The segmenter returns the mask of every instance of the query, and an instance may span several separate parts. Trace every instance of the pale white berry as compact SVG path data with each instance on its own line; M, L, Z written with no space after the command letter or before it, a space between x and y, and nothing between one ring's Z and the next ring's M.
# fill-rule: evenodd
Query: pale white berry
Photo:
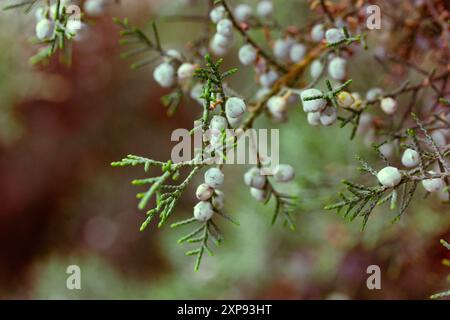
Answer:
M282 113L286 111L286 100L283 98L278 96L274 96L269 99L267 103L267 106L269 110L272 114L278 114Z
M366 102L361 100L361 96L359 93L355 92L351 93L351 94L353 98L353 103L348 107L354 110L358 110L357 111L363 108L365 108L366 104Z
M270 88L263 87L263 88L258 89L258 90L255 95L255 98L258 100L264 99L271 91Z
M247 4L241 4L237 5L234 11L234 16L237 22L247 22L250 18L252 15L252 8Z
M240 125L242 121L242 117L236 118L231 117L227 115L227 119L229 124L232 128L235 128Z
M261 75L260 74L259 81L262 87L269 88L278 80L279 76L277 72L273 70L269 70L269 71Z
M205 222L209 220L213 216L214 212L214 211L213 207L211 203L206 201L200 201L194 208L194 216L197 220L201 222Z
M227 100L225 106L225 111L227 116L233 118L240 118L246 111L246 106L245 102L241 99L236 97L232 97L228 99Z
M246 44L239 49L238 55L240 62L244 65L250 65L254 63L256 61L257 57L257 51L252 45L248 44Z
M355 100L354 95L350 94L350 93L345 91L341 91L337 96L336 98L338 105L344 108L349 108L354 104Z
M95 16L100 16L104 11L106 7L107 3L105 0L87 0L84 4L83 9L84 7L84 13L85 11L88 15Z
M288 119L287 114L286 112L281 112L279 113L271 113L271 119L278 123L282 123L287 122Z
M366 94L366 100L369 101L374 101L381 97L383 93L383 90L379 88L372 88L368 90Z
M327 43L332 44L337 43L345 39L344 35L342 31L336 28L331 28L326 31L325 36Z
M227 19L223 19L219 21L217 25L217 33L222 35L226 37L231 37L233 33L233 24L231 20Z
M46 11L45 7L38 7L35 12L35 18L37 22L38 22L43 19L45 18L45 11Z
M170 49L166 51L165 56L166 61L168 62L172 60L182 61L183 59L182 55L178 50L172 49Z
M215 150L219 150L223 149L224 144L222 132L216 129L211 129L209 130L210 138L210 144Z
M296 44L293 44L290 50L289 57L292 62L298 62L302 60L305 55L306 51L306 47L302 44L298 43L294 43Z
M202 93L203 89L203 87L201 83L197 83L191 88L190 93L190 97L195 100L200 104L204 103L203 102L203 101L200 97Z
M317 89L311 88L312 89L307 89L301 92L301 97L303 105L303 110L306 112L317 112L322 110L326 107L327 103L327 100L320 98L312 100L306 101L305 99L307 98L319 96L324 95L321 91Z
M391 158L393 155L395 151L395 144L393 143L385 143L379 147L379 150L382 155L387 158Z
M222 6L218 6L214 8L213 8L210 13L210 18L213 23L217 23L226 16L226 11L224 7Z
M154 80L162 87L165 88L171 87L175 82L175 70L173 66L169 63L165 62L156 67L153 73Z
M352 92L351 94L355 100L361 100L361 95L357 92Z
M404 151L404 152L401 159L402 164L407 167L410 168L416 167L420 162L420 157L419 153L415 150L409 148Z
M228 123L225 117L217 115L215 115L211 120L210 124L210 128L216 130L221 131L225 130L228 126Z
M341 80L345 79L347 72L346 74L346 69L347 61L344 59L340 57L336 57L330 60L328 67L328 73L330 77L336 80Z
M380 108L381 106L381 108L385 113L390 115L395 113L397 111L398 107L397 101L390 97L386 97L381 100Z
M213 36L212 42L214 46L216 46L228 49L233 43L233 37L232 35L228 36L225 36L221 34L217 33Z
M257 13L259 17L266 19L271 17L273 13L274 9L273 2L269 0L263 0L259 2L257 6Z
M440 148L445 147L447 143L446 135L445 134L443 130L436 130L431 133L431 136L436 145Z
M217 40L214 36L210 43L210 46L209 46L212 53L217 56L221 57L225 55L226 55L229 50L229 47L225 46L219 45Z
M445 186L445 185L444 181L440 178L433 178L431 179L426 179L422 181L422 185L426 191L432 193L441 191ZM431 174L435 174L436 173L432 171L428 172Z
M324 37L325 32L323 24L318 24L314 26L311 31L311 37L312 41L316 42L320 42Z
M203 183L204 184L199 185L196 190L196 195L197 199L202 200L200 201L205 201L209 199L210 199L213 194L214 190L210 188L207 184Z
M224 205L224 193L221 191L216 189L214 192L212 199L212 204L215 209L219 210L219 211L223 209Z
M378 180L383 186L388 187L394 187L400 183L402 178L400 171L396 168L391 166L388 166L379 171L377 175Z
M322 125L326 126L330 126L336 122L337 118L337 111L335 107L329 106L330 107L326 107L320 114L320 121Z
M265 187L266 183L266 176L262 175L260 169L256 167L254 167L250 169L244 174L244 181L246 185L255 188L259 189L263 189Z
M39 40L45 40L49 39L53 36L55 29L55 23L52 21L48 19L41 19L36 25L36 35Z
M314 60L311 64L310 70L310 74L312 78L318 78L321 74L322 72L324 67L323 63L319 60Z
M291 42L285 39L277 39L274 44L273 51L275 57L281 60L283 60L287 59L289 55L289 51L291 47Z
M253 198L260 202L264 202L267 198L267 191L263 189L251 188L250 187L250 192Z
M276 166L274 173L274 177L276 181L286 183L284 182L289 182L293 180L295 176L295 171L293 167L289 165L285 164L281 164Z
M320 119L321 113L319 112L308 112L307 117L307 119L308 123L312 126L319 126L321 124Z
M196 65L191 63L186 62L182 64L178 67L177 74L178 79L182 81L187 80L192 78L197 67Z
M83 27L83 23L79 20L73 19L69 19L67 22L66 26L65 28L68 33L74 36L78 34L78 33Z
M224 180L224 175L222 171L220 169L216 168L210 168L210 169L206 171L204 178L207 185L214 189L219 187L223 184Z

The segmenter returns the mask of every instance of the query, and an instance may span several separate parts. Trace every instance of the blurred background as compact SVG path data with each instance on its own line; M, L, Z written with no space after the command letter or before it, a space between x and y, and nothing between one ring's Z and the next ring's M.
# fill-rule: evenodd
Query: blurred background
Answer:
M47 66L31 67L27 61L37 48L27 42L34 31L34 17L18 12L0 12L0 297L4 299L331 299L427 299L431 294L448 288L445 279L448 271L440 261L449 254L439 243L439 238L450 239L450 218L448 208L432 197L423 202L420 194L399 223L390 223L395 214L384 207L377 209L362 233L360 219L352 222L322 209L341 191L340 179L357 177L355 155L359 154L376 163L376 157L359 138L349 144L349 131L335 127L327 129L309 127L299 107L291 109L289 122L281 127L281 162L292 164L297 172L296 181L284 187L286 191L299 195L299 206L295 213L298 228L295 232L270 224L274 203L264 206L252 200L247 188L240 183L245 167L231 166L226 169L226 209L241 223L240 228L227 223L221 224L226 240L213 257L205 257L199 272L193 273L193 259L184 256L187 246L177 245L176 240L186 230L157 229L154 224L144 232L138 232L144 214L138 211L135 195L140 189L129 184L132 179L146 176L141 168L112 169L109 164L131 153L162 160L169 159L171 150L170 133L177 128L190 128L201 110L196 103L185 100L174 117L168 117L158 98L166 92L152 80L152 66L131 72L129 62L120 59L119 30L112 22L112 17L129 17L132 23L148 30L150 19L157 19L164 47L183 50L183 43L202 28L195 22L158 21L158 17L182 12L198 14L207 10L206 5L186 6L183 1L153 1L129 0L108 9L108 13L93 24L85 39L74 46L73 64L69 69L54 59ZM355 91L383 84L383 77L376 77L378 65L367 63L363 54L351 66L350 74L355 75ZM303 25L308 21L305 1L292 1L292 6L277 0L277 14L285 26L291 23ZM82 290L69 291L66 287L68 265L77 265L81 268ZM193 184L175 210L178 218L190 216L195 202ZM367 290L367 266L380 265L382 273L381 290ZM230 82L235 89L252 87L253 72L243 66ZM227 66L237 66L236 53L231 53L226 60ZM261 118L258 127L279 127Z

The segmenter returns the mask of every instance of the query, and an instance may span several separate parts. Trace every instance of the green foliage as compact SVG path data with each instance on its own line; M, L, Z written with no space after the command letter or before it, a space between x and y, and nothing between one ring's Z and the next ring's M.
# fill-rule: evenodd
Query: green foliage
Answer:
M413 145L402 145L416 150L419 153L420 159L418 167L402 173L402 178L399 184L394 187L387 187L380 184L373 186L368 186L355 183L345 180L343 182L349 195L344 194L343 192L339 193L341 201L325 206L325 210L336 210L338 214L345 208L344 217L348 217L352 220L359 216L363 218L362 228L364 229L371 214L376 207L389 202L391 211L398 208L398 212L393 222L398 221L410 204L417 189L419 182L423 180L433 178L425 169L436 162L440 163L445 168L447 164L444 158L450 154L450 150L443 152L439 149L420 120L413 114L412 116L416 121L418 129L423 133L424 139L422 139L423 143L430 147L434 148L435 152L430 152L424 151L419 142L416 130L412 128L406 129L406 136L411 139ZM370 166L370 164L361 158L357 157L361 165L358 171L368 173L375 177L377 176L377 171ZM384 157L379 148L388 141L384 141L383 143L375 144L374 148L380 158L386 165L390 165L389 161Z

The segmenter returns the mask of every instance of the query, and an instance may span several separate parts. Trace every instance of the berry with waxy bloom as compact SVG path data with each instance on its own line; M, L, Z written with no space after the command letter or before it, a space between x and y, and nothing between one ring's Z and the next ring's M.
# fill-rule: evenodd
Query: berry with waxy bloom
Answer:
M242 120L242 117L234 118L227 115L227 119L229 124L232 128L236 128L237 127L241 124Z
M212 218L214 211L213 207L211 203L206 201L200 201L194 208L194 216L197 220L201 222L205 222Z
M306 48L303 44L299 43L295 43L295 45L294 43L290 49L289 56L289 57L292 62L297 62L301 61L304 57L306 52Z
M289 182L293 180L295 176L295 171L293 167L289 165L285 164L281 164L277 165L274 171L274 177L276 181L286 183L284 182Z
M225 36L221 34L217 33L213 36L212 43L213 45L219 47L221 47L225 49L229 49L230 45L231 47L233 43L233 36Z
M260 83L262 87L269 88L278 80L279 76L277 72L273 70L269 70L269 71L260 75L259 80Z
M207 185L214 189L219 187L223 184L224 180L224 175L222 171L218 168L211 168L206 171L204 178Z
M203 89L203 87L201 83L195 83L197 84L193 85L190 91L190 97L195 100L200 104L204 103L203 102L203 101L200 97L202 93Z
M222 35L226 37L231 37L233 34L233 24L231 20L227 19L223 19L219 21L217 25L217 33Z
M239 49L238 55L240 62L244 65L250 65L254 63L256 61L257 57L257 51L252 45L248 44L246 44Z
M41 20L45 18L45 16L46 8L44 7L38 7L35 12L35 18L38 23Z
M220 57L226 55L230 48L227 46L222 46L218 44L218 43L214 36L213 38L210 42L210 43L209 47L212 53L213 54Z
M224 205L224 193L221 191L217 189L214 192L213 196L211 201L214 208L220 211L221 210L223 209Z
M290 52L291 44L287 39L277 39L274 44L273 51L275 57L281 60L286 60L288 57Z
M330 107L326 107L320 114L320 121L322 125L326 126L330 126L336 122L337 118L337 111L335 107L329 106Z
M320 42L324 37L325 33L324 25L322 24L318 24L314 26L311 31L311 37L312 41L316 42Z
M269 99L267 103L267 106L269 110L272 114L277 114L284 113L286 110L286 100L283 98L278 96L274 96Z
M344 35L342 31L336 28L331 28L326 31L325 36L327 43L332 44L337 43L345 39Z
M304 100L307 98L322 96L323 94L320 90L312 88L311 89L307 89L301 92L301 97L303 105L303 110L306 112L317 112L322 110L326 107L327 103L327 99L320 98L312 100Z
M51 20L45 18L41 20L36 24L36 37L40 40L46 40L50 39L53 35L55 30L55 23Z
M318 78L321 74L323 70L324 66L322 62L319 60L315 60L311 63L310 70L310 74L312 78Z
M262 189L252 188L250 188L250 192L253 198L260 202L264 202L267 198L268 194L266 190Z
M246 22L251 18L252 14L252 8L247 4L240 4L235 7L234 14L236 21L241 22Z
M319 126L321 124L320 119L321 113L319 112L308 112L307 117L307 119L308 123L312 126Z
M186 62L182 64L178 67L177 74L178 79L182 81L187 80L192 78L197 67L196 65L191 63Z
M418 166L420 162L420 157L419 153L415 150L409 148L405 150L402 156L401 161L403 165L409 168L412 168Z
M222 6L217 6L211 10L210 15L209 15L212 22L216 24L226 16L226 11L224 7Z
M378 172L377 176L378 180L383 186L388 187L394 187L400 183L402 178L400 171L396 168L391 166L387 166Z
M222 131L226 129L227 129L228 125L227 119L225 117L217 115L214 115L210 122L210 128L215 130Z
M380 106L381 108L385 113L390 115L395 113L397 111L398 107L397 101L391 97L386 97L381 100Z
M381 154L385 157L389 159L390 158L394 155L395 149L395 144L391 142L390 142L382 144L379 148L378 148Z
M422 181L422 185L426 191L432 193L441 191L445 186L445 185L444 181L440 178L433 178L431 179L426 179ZM435 174L436 173L432 171L428 172L431 174Z
M355 100L354 96L348 92L344 91L342 91L337 94L336 98L338 105L345 108L349 108L354 104Z
M156 67L153 73L154 80L162 87L167 88L172 86L175 82L175 70L173 66L169 63L165 62Z
M106 7L107 3L105 0L87 0L84 4L83 9L84 7L84 13L85 11L88 15L95 16L100 16L104 11Z
M183 59L182 55L181 54L178 50L172 49L166 50L164 58L166 62L170 62L173 60L182 61Z
M200 201L205 201L209 199L210 199L213 194L214 190L207 185L208 184L203 183L198 186L196 190L196 195L197 199L202 200Z
M257 15L262 18L266 19L271 17L273 13L274 9L273 2L270 0L263 0L258 3L256 11L257 11Z
M346 74L346 69L347 61L344 59L340 57L335 57L329 62L328 69L328 73L330 77L336 80L341 80L345 79L347 72Z
M242 117L242 116L246 111L246 106L245 102L241 99L236 97L232 97L228 99L227 100L225 104L225 112L227 116L228 117L237 119L238 118Z
M244 181L247 186L258 189L262 189L265 187L266 183L266 176L262 175L260 169L256 167L254 167L250 169L244 174Z
M447 143L447 139L445 134L443 130L434 130L431 134L431 136L436 145L440 148L444 147Z
M383 90L379 88L372 88L368 90L366 94L366 100L371 102L376 100L380 98L382 96L383 92Z

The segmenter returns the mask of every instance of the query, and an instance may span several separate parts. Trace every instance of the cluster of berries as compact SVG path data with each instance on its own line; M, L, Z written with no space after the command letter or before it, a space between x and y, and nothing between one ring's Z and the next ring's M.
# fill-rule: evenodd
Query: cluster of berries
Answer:
M257 167L253 167L244 174L244 181L247 186L250 187L250 192L253 198L254 198L258 201L262 202L266 201L270 193L268 181L268 176L264 174L261 168ZM273 174L273 177L276 182L285 183L289 182L293 180L295 176L295 172L293 167L289 165L285 164L280 164L275 167Z
M196 192L196 196L199 201L194 208L194 216L197 220L201 222L205 222L212 218L212 217L216 211L222 211L224 204L224 196L223 192L218 189L224 182L224 175L222 171L218 168L214 168L207 170L204 176L204 183L198 186Z

